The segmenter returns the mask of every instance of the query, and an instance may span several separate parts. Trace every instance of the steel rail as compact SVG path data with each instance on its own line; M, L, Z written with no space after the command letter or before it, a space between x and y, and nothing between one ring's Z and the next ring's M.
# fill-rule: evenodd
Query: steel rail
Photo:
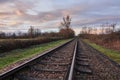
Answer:
M76 41L76 43L73 56L71 65L68 77L68 80L72 80L73 78L74 71L75 61L77 51L78 45L78 41Z

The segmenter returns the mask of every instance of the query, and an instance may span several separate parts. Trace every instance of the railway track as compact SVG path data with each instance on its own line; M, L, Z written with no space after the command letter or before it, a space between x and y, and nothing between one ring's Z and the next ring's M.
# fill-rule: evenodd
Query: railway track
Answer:
M25 64L18 66L11 70L0 75L0 80L66 80L66 79L68 75L69 69L72 59L74 49L76 41L77 40L72 40L74 41L70 41L50 51L41 55L40 56L26 62Z
M116 63L104 55L91 47L85 43L80 40L78 42L77 50L72 62L73 66L72 64L71 67L69 78L68 80L120 80L120 68L117 64L116 66Z
M65 44L46 53L45 53L34 60L28 61L25 66L21 66L17 69L11 70L10 74L9 71L1 77L0 80L120 80L120 67L119 67L112 61L110 59L103 55L99 52L91 47L80 40L73 40L75 41L68 42Z

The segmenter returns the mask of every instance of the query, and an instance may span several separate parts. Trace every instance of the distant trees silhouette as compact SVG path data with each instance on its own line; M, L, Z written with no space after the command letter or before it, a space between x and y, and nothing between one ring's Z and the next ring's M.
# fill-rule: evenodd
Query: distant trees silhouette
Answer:
M37 37L41 35L41 30L39 29L35 29L31 26L28 30L28 36L31 38Z
M74 30L70 28L71 20L71 18L68 14L66 17L63 17L63 22L61 22L61 26L62 24L61 28L59 32L59 34L65 38L71 38L75 36L75 34Z
M23 32L25 33L19 31L18 33L13 32L15 33L6 33L1 31L0 34L0 38L2 39L6 39L10 38L11 40L11 38L15 39L28 38L44 37L54 37L67 38L71 38L75 36L75 34L74 30L70 28L71 22L71 18L68 14L66 17L63 17L63 21L61 23L61 27L59 31L60 32L44 32L43 34L39 28L35 28L34 26L30 26L30 27L27 32Z
M120 51L120 29L118 28L119 29L115 29L116 25L117 24L111 24L108 26L101 26L101 28L91 27L92 28L87 27L83 27L81 30L79 35L81 38L90 40L90 41L105 47L107 48L114 49ZM97 34L98 31L101 31L100 34Z

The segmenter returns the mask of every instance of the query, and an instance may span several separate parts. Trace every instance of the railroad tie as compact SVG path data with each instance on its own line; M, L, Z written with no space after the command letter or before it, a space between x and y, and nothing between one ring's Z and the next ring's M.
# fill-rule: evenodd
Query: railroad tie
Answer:
M90 66L88 62L84 62L80 61L82 62L78 61L77 60L76 64L82 66Z
M87 58L82 58L76 57L76 60L81 61L89 61L89 59Z
M88 67L82 66L76 66L75 68L77 72L85 74L92 74L92 70Z
M69 63L54 63L50 62L52 63L46 62L47 63L41 62L39 63L42 64L49 64L54 65L65 66L71 64Z
M41 78L31 77L29 76L17 75L17 77L13 79L16 80L64 80L62 79L53 79Z

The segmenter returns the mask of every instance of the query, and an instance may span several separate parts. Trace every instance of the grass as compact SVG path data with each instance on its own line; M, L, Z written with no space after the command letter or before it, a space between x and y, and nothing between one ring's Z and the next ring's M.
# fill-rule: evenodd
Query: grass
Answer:
M43 44L39 45L32 46L28 48L24 49L18 49L5 53L5 55L2 55L0 58L0 69L2 69L7 66L9 65L17 62L31 57L35 55L39 54L49 49L64 43L68 41L69 40L58 40L60 41L56 41Z
M116 62L120 64L120 52L113 50L105 48L101 46L97 45L96 44L91 42L88 40L83 40L83 41L91 46L102 53L110 58Z

